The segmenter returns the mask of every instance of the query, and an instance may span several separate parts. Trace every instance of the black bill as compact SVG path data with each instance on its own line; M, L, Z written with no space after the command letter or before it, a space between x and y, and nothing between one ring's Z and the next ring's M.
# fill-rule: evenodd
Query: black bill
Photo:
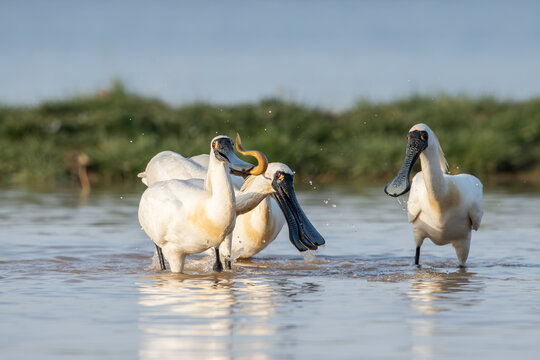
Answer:
M273 180L272 185L275 191L274 197L278 203L287 221L289 232L289 237L292 244L301 252L308 250L315 250L320 246L325 244L325 240L314 227L303 211L296 198L293 183L293 175L285 173L278 172Z
M227 137L222 137L217 139L212 143L212 147L215 155L218 160L225 161L229 163L229 167L232 174L236 175L243 176L247 175L249 171L255 167L254 165L244 161L238 158L235 153L233 143L231 139Z
M414 165L420 154L428 146L428 134L424 131L413 131L408 134L408 142L404 161L396 177L391 182L387 184L384 190L387 195L394 197L400 196L408 192L411 186L410 179L410 174Z

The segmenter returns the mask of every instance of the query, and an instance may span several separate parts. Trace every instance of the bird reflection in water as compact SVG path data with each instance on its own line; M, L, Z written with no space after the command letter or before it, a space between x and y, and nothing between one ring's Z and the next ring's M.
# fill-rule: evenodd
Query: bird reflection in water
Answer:
M410 287L408 292L408 296L412 301L412 307L424 314L432 314L444 311L450 311L457 307L473 305L482 299L470 295L470 292L480 292L484 287L483 282L475 276L475 273L469 272L465 269L458 269L457 271L449 273L440 273L435 271L419 269L415 277L410 280ZM469 293L465 296L461 296L460 293Z
M414 358L423 359L432 358L436 352L433 345L432 337L445 333L445 329L440 329L444 322L439 321L437 314L443 312L454 311L464 307L474 306L483 299L479 296L470 295L475 292L481 292L485 286L482 280L476 277L475 273L469 272L463 267L454 272L448 273L440 273L433 270L418 269L416 275L410 281L407 295L411 302L411 307L419 312L422 316L410 318L409 322L411 326L412 344L412 351Z
M140 317L140 326L143 338L140 345L139 355L141 359L163 359L181 355L181 359L228 359L242 357L257 359L268 359L265 350L271 345L265 340L276 332L276 327L269 322L274 313L274 291L268 283L251 279L232 279L225 274L200 276L191 276L168 274L147 279L139 284L141 312Z

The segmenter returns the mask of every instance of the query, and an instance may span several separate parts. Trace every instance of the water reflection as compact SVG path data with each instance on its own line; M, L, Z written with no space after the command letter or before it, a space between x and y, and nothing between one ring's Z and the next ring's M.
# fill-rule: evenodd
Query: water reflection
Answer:
M409 226L391 202L378 204L380 188L368 196L331 195L336 208L328 208L316 192L299 194L310 218L328 237L328 247L320 253L316 264L306 264L300 255L292 253L287 233L250 262L237 263L232 272L214 275L204 259L195 256L187 263L187 270L195 275L178 276L143 271L149 264L153 246L139 226L136 214L140 193L124 195L122 188L115 191L93 189L86 206L79 206L78 190L49 193L10 190L0 191L0 246L2 250L0 261L2 319L7 326L0 326L0 359L60 358L76 354L78 358L144 358L255 359L333 358L479 358L538 358L539 301L540 279L538 229L539 196L486 195L484 224L475 237L469 270L457 271L451 249L435 248L420 270L412 266ZM513 347L503 347L510 333L515 343Z
M484 287L483 282L475 276L477 273L469 272L465 269L460 269L454 272L448 273L440 273L435 271L419 269L415 277L409 281L409 287L408 296L412 301L410 306L424 314L434 314L439 312L452 310L457 306L469 306L481 300L477 297L468 295L464 296L455 295L464 292L480 292Z
M276 327L268 321L275 315L274 300L274 291L268 283L252 279L232 279L222 275L211 275L200 277L175 276L170 274L155 277L139 284L141 312L139 322L143 338L140 344L139 356L143 359L157 359L170 358L181 354L183 359L195 358L200 359L227 359L240 357L263 359L269 358L264 352L270 345L266 339L276 333Z
M411 350L416 359L431 359L437 352L432 343L432 338L438 334L443 334L445 329L441 329L442 324L435 315L442 312L451 311L461 307L472 306L482 301L481 297L472 295L471 293L483 291L484 283L472 272L462 269L449 273L439 273L435 271L418 269L416 276L409 281L408 297L411 301L411 307L425 316L413 317L408 321L411 326L412 343Z

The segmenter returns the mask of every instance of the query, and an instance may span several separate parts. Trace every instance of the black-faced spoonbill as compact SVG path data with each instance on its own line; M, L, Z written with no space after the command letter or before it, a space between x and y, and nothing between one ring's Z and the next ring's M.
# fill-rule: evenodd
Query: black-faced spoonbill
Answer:
M244 183L236 194L237 200L237 221L232 236L232 255L239 258L249 258L261 251L275 239L286 221L288 225L290 242L301 252L308 250L317 250L318 246L324 245L325 241L306 216L297 200L293 186L294 173L287 165L280 163L269 163L267 170L263 175L247 177ZM260 203L255 207L251 206L254 199ZM222 249L223 254L227 254L227 249Z
M231 234L236 218L236 201L231 181L230 171L244 175L263 173L268 163L260 164L256 167L239 159L234 153L233 144L230 138L222 135L212 139L209 160L208 170L204 178L176 179L154 182L143 194L140 202L138 215L141 226L156 245L162 269L164 268L163 255L169 263L172 272L182 272L186 255L199 253L213 247L217 248L227 235Z
M239 176L231 176L236 192L236 224L232 234L232 245L227 241L222 242L220 249L215 255L219 257L219 252L227 257L234 256L240 258L248 258L261 251L275 239L281 230L286 220L288 224L290 242L300 251L315 250L320 246L325 244L325 240L316 230L303 211L296 198L293 182L294 173L287 165L280 163L270 163L264 174L248 176L245 180ZM209 163L209 155L200 155L190 159L191 164L186 164L185 159L174 153L168 152L162 156L153 158L148 165L145 173L139 174L145 184L150 185L154 182L166 179L181 178L187 174L201 177L206 173ZM238 152L244 155L251 155L242 148L240 137L237 135L236 144Z
M412 127L408 134L408 143L404 161L397 175L384 189L387 195L397 197L411 191L407 203L408 221L412 223L416 247L415 264L419 265L420 249L425 238L429 238L437 245L443 245L451 243L454 247L461 267L465 265L470 248L471 230L478 230L483 215L482 204L482 184L479 179L469 174L447 175L448 166L441 147L433 131L426 124L417 124ZM410 175L412 168L419 156L422 171L415 175L411 186Z

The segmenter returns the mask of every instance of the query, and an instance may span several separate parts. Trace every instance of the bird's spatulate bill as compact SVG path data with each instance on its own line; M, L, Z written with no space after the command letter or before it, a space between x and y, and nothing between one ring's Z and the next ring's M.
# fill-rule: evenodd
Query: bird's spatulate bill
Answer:
M410 190L411 185L410 178L410 174L414 165L418 158L422 150L411 144L411 140L409 140L405 157L404 161L401 167L396 176L392 181L387 184L384 190L386 194L393 197L397 197L402 195L406 193Z

